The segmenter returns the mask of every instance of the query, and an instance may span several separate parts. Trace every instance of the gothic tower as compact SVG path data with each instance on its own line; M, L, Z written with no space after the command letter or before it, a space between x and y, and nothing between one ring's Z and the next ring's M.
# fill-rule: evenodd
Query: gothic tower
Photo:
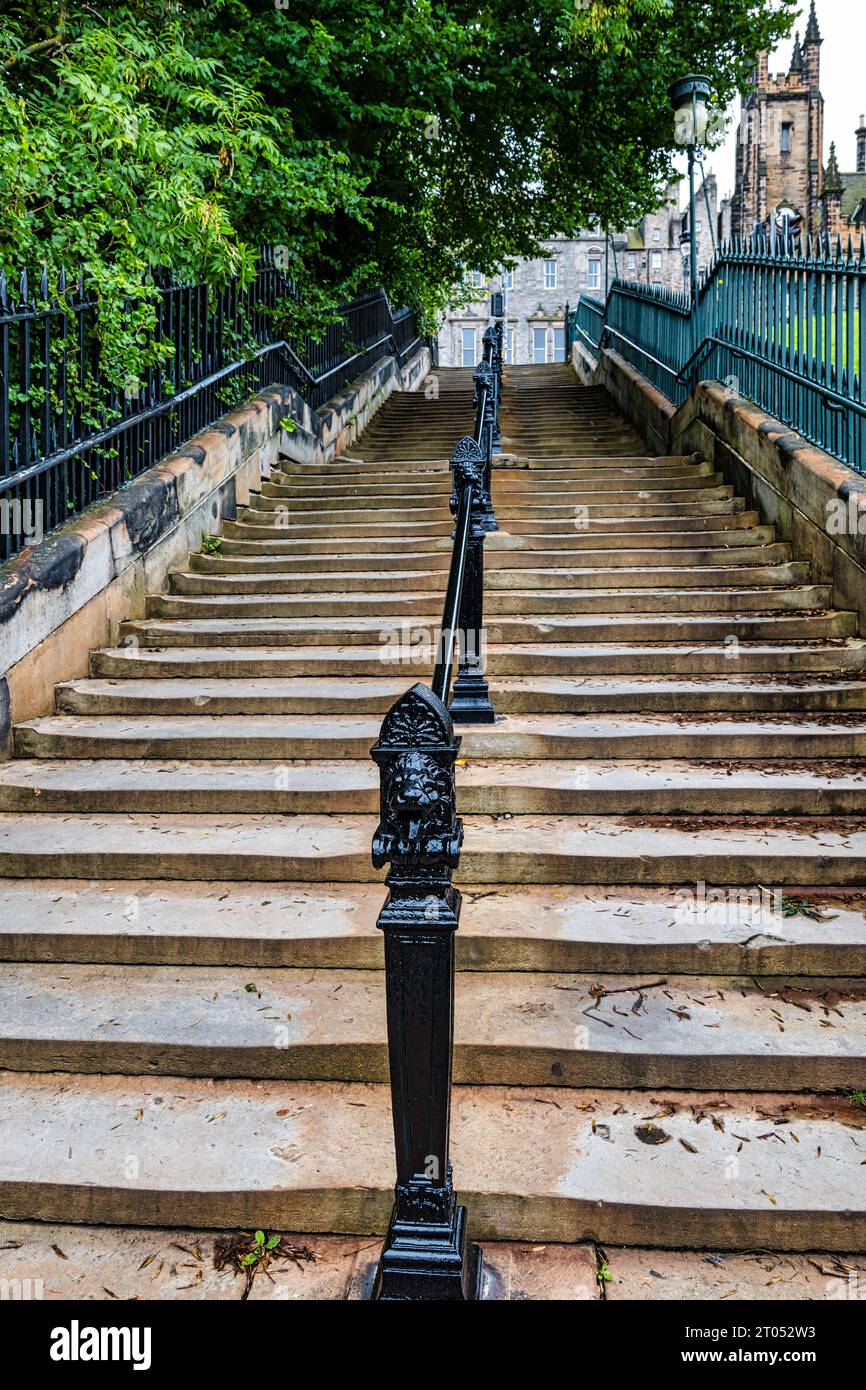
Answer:
M824 106L820 88L820 53L822 41L813 0L803 43L797 33L788 73L770 76L768 53L760 54L748 92L743 98L736 154L736 183L732 206L732 234L746 237L758 229L769 231L774 218L785 216L806 235L818 227L823 186L823 136Z

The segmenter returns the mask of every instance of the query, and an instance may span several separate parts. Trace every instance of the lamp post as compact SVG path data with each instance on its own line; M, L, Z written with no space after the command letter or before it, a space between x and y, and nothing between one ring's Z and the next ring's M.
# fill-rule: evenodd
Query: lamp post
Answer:
M706 136L708 124L707 102L711 88L710 79L706 76L690 74L674 82L668 90L675 115L675 140L678 145L687 149L689 182L690 282L690 296L692 313L693 339L696 333L697 286L697 237L695 171L697 153Z

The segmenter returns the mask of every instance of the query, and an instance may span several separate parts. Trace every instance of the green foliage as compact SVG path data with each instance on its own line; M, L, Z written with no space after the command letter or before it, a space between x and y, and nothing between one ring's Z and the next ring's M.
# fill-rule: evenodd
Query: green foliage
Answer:
M202 553L206 555L220 555L222 544L222 537L213 537L206 530L202 535L201 545Z
M284 329L326 323L340 297L383 282L396 303L418 303L431 323L470 267L485 271L536 250L538 239L595 221L622 226L655 204L669 172L674 127L666 90L670 81L690 69L711 73L720 105L734 97L761 47L772 47L793 22L796 0L742 0L696 5L693 0L475 0L276 0L180 0L95 0L72 7L54 0L0 1L0 260L10 276L45 261L53 294L63 263L75 279L80 269L99 300L99 330L106 370L120 384L135 378L162 350L148 340L154 290L147 268L162 264L181 277L219 284L236 274L249 281L258 244L277 243L303 295L304 313L284 305Z

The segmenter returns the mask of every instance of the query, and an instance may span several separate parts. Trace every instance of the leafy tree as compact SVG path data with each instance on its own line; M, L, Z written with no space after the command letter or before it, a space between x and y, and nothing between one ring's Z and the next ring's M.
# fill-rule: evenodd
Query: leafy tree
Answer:
M797 0L474 0L210 0L90 0L71 5L49 0L0 1L0 261L10 274L45 261L53 286L61 266L84 271L100 297L102 331L117 372L138 368L146 355L147 267L162 264L182 276L218 283L234 273L248 280L262 240L284 246L287 267L300 286L310 321L320 322L342 295L385 282L395 302L417 302L432 317L453 293L467 265L487 271L512 258L533 254L541 237L571 233L592 220L623 226L655 204L670 173L674 123L667 96L668 83L689 69L711 73L718 104L726 104L743 83L759 48L772 47L792 26ZM124 327L125 301L139 296L138 317Z

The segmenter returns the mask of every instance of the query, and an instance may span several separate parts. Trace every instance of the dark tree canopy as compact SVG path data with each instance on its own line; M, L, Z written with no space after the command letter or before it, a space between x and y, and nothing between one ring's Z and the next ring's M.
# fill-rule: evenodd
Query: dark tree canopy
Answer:
M384 282L395 301L416 302L431 314L444 304L466 265L489 271L506 259L533 253L538 239L595 221L621 227L655 205L669 173L674 130L667 85L688 70L711 73L719 107L734 98L761 48L772 47L792 26L797 0L492 0L489 4L446 0L187 0L0 1L0 262L9 273L46 261L51 275L83 266L110 306L132 290L148 265L162 263L181 275L216 281L236 271L249 275L258 243L280 244L313 312L360 287Z

